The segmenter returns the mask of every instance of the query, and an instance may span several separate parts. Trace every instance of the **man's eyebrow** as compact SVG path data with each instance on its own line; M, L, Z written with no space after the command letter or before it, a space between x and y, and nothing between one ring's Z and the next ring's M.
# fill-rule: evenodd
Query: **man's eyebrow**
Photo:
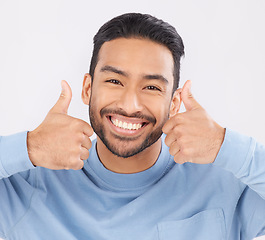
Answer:
M128 77L128 74L127 73L112 66L108 65L105 66L100 69L100 72L112 72L123 76Z
M143 79L152 80L154 79L159 80L165 84L168 84L169 82L165 77L159 74L152 74L148 75L145 75L144 74Z
M110 72L114 73L127 77L129 76L129 74L115 67L108 65L103 66L100 70L100 72ZM156 79L154 80L159 80L165 84L167 84L169 83L167 79L163 76L159 74L146 74L148 75L143 75L143 79L151 80Z

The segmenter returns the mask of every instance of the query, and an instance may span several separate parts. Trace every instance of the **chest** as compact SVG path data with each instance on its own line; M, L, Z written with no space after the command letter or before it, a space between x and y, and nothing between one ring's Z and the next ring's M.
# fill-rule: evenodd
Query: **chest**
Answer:
M227 187L225 182L213 180L212 172L207 175L197 172L197 176L174 169L153 186L136 191L113 191L105 188L101 188L99 184L85 176L79 176L78 182L72 175L66 177L62 175L49 176L49 180L39 184L38 188L32 199L31 206L26 215L16 228L15 235L24 232L31 233L26 239L39 239L43 235L47 239L140 239L183 239L213 239L225 239L228 222L232 217L232 213L236 206L237 202L236 196L240 196L241 189L240 185L235 184L231 187Z

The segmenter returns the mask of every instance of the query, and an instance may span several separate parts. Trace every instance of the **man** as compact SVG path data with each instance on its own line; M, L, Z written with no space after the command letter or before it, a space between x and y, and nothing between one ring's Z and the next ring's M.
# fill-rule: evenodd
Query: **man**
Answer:
M218 125L195 100L191 93L191 82L187 80L182 89L178 88L180 59L184 52L182 40L173 27L168 24L149 15L137 14L125 14L111 20L102 26L94 39L94 48L89 74L85 74L82 93L83 102L88 105L91 124L67 115L67 110L71 100L71 89L66 82L62 80L62 93L58 101L38 128L31 132L25 132L0 138L1 207L0 214L0 237L7 239L187 239L250 239L265 234L265 148L253 140ZM185 104L186 112L178 113L181 101ZM94 130L97 135L96 141L91 142L89 138Z

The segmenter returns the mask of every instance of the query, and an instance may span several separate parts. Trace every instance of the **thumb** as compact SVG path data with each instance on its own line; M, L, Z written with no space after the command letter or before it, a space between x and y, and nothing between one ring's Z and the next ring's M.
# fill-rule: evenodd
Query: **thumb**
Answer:
M190 111L198 108L201 107L199 103L196 101L191 92L191 86L192 82L189 80L187 81L186 81L182 89L181 94L181 98L183 102L186 109L186 111Z
M64 80L62 80L61 83L62 91L61 89L61 94L58 100L54 106L51 110L53 112L68 114L67 113L72 97L72 92L70 87L68 83Z

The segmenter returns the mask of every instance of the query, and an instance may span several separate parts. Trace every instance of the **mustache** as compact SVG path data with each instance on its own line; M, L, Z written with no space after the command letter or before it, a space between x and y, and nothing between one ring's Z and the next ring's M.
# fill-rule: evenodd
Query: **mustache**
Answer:
M151 123L155 125L157 121L156 121L155 117L151 116L149 116L140 112L136 112L131 114L127 114L127 112L125 110L121 109L112 109L104 108L100 110L100 116L103 117L105 115L111 114L115 114L123 116L130 118L130 117L134 118L138 118L141 119L146 120Z

